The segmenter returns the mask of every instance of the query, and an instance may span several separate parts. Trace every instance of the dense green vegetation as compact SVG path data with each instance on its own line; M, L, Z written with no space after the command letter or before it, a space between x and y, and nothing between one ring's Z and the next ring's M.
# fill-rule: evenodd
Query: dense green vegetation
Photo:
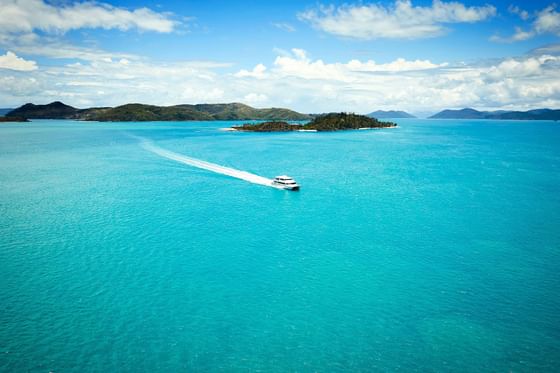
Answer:
M366 116L349 113L329 113L331 114L322 115L317 117L312 121L304 126L304 129L323 131L332 131L350 129L395 127L397 124L390 122L384 122Z
M140 104L128 104L112 108L100 108L78 109L59 102L55 102L45 105L27 104L6 114L11 117L18 116L35 119L69 119L99 121L178 121L201 120L305 120L310 119L309 115L303 114L287 109L279 108L257 109L240 103L222 104L210 104L163 106L159 106Z
M381 122L374 118L370 118L366 116L348 113L331 113L324 115L318 116L305 125L291 124L284 122L267 122L255 124L248 123L241 126L233 126L234 129L243 131L262 132L281 132L303 130L328 131L333 131L355 129L382 128L393 127L397 124L390 122Z
M285 132L299 130L303 129L303 125L294 124L290 124L286 122L282 121L270 121L272 122L254 123L247 123L240 126L234 126L233 128L237 130L243 131L262 132Z
M174 106L170 107L163 107L150 105L136 104L128 104L95 112L89 115L89 120L104 121L177 121L200 120L213 120L212 116L206 113L196 111L191 109Z

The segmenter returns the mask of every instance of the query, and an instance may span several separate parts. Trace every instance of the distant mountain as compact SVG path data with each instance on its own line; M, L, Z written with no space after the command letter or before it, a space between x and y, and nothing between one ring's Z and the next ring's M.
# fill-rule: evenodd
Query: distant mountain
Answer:
M139 104L128 104L112 108L110 107L78 109L57 101L46 105L35 105L30 103L13 110L5 115L9 116L36 119L69 119L95 121L178 121L201 120L307 120L311 118L309 115L282 108L275 108L257 109L240 103L218 104L209 104L162 106Z
M470 108L467 108L459 110L444 110L430 117L430 118L435 119L485 119L484 113Z
M13 110L12 108L0 108L0 117L2 117L9 112Z
M389 118L415 118L415 116L403 111L387 111L380 110L367 114L368 117L371 117L380 119Z
M36 105L29 103L22 106L7 113L6 116L12 117L16 117L48 119L63 119L75 115L78 109L72 107L64 104L58 101L56 101L46 105Z
M560 120L560 110L542 109L529 110L524 112L520 111L480 111L470 108L467 108L459 110L444 110L430 117L433 119L481 119L504 120L510 119L519 120Z
M499 119L507 119L530 120L560 120L560 110L542 109L537 109L524 112L514 111L508 112L501 114Z

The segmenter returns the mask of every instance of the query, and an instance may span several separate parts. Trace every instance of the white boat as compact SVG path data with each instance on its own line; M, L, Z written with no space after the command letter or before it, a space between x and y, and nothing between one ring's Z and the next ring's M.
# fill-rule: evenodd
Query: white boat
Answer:
M288 190L295 191L299 190L300 187L293 178L290 177L285 175L281 175L274 178L272 182L272 186L276 187L276 188Z

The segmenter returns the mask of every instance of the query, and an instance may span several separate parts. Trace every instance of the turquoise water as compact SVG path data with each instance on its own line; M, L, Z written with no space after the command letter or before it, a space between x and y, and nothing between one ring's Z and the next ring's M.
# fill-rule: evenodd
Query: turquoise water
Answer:
M372 371L552 372L560 369L560 124L552 122L399 120L399 129L324 133L252 134L219 131L231 122L161 123L87 123L64 121L36 121L25 124L0 124L0 370L4 372L229 371L301 372ZM160 148L267 177L287 173L303 186L299 193L276 190L165 159L140 147L136 136L149 139Z

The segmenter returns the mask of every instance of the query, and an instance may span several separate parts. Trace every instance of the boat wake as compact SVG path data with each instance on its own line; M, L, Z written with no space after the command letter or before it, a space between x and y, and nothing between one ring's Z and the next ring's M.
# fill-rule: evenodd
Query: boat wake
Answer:
M247 181L252 183L270 187L277 188L275 185L272 185L272 180L267 178L244 171L222 166L173 152L159 147L147 140L141 139L141 143L142 148L160 156L175 161L195 167L228 176Z

